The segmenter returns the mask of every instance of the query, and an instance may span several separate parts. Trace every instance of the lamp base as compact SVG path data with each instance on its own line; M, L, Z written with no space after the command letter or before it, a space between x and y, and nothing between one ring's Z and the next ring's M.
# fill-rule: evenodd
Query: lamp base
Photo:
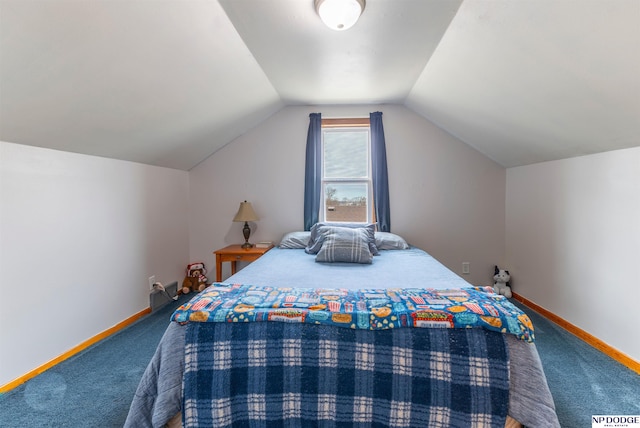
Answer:
M247 221L246 223L246 220L243 229L243 235L245 239L245 243L241 245L243 249L252 248L254 244L249 243L249 239L251 231Z

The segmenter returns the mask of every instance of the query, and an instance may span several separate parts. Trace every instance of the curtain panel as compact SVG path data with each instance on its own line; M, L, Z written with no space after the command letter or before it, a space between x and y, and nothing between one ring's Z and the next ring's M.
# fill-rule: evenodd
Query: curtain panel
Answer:
M374 209L376 217L378 231L391 232L390 206L387 165L386 148L383 124L382 121L382 112L375 112L370 114L371 149L372 159L372 180L374 200Z
M321 140L322 136L321 121L321 113L311 113L308 131L306 149L305 172L304 211L304 230L309 231L314 224L318 223L321 197L321 179L322 175L321 154Z

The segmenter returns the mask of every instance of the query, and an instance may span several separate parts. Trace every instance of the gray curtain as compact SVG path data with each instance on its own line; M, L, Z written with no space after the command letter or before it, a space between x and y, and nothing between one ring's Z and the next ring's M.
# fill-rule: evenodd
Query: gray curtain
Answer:
M382 118L382 112L375 112L370 114L371 145L372 161L372 179L374 199L374 208L376 216L378 231L391 232L390 207L387 166L386 148Z
M318 222L321 197L321 178L322 174L321 167L321 113L311 113L308 131L306 150L305 173L304 213L304 230L309 231L314 224Z

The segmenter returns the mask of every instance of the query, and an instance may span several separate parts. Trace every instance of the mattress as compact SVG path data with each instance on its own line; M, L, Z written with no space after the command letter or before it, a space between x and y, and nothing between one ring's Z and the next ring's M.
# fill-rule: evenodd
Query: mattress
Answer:
M471 287L469 283L457 275L428 253L415 247L404 250L381 250L379 255L374 257L372 264L344 263L317 263L314 256L306 253L301 249L287 249L273 248L262 257L230 277L224 282L279 287L338 288L354 289L367 288L434 288L438 289Z
M372 288L426 288L445 289L470 287L469 283L465 281L424 251L416 248L381 251L371 264L334 263L328 264L316 263L314 257L300 250L274 248L263 256L228 279L228 283L278 287L345 288L349 289ZM185 340L187 327L172 322L167 329L138 387L125 426L137 427L164 426L182 409L182 389L185 366ZM528 427L559 427L553 402L535 345L518 339L511 335L504 335L509 357L509 388L508 415Z

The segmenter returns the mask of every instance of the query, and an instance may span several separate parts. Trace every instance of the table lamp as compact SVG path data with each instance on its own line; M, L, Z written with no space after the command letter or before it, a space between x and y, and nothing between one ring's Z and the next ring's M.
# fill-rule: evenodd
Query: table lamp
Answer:
M253 244L249 243L249 239L251 230L248 224L249 221L258 221L259 219L252 207L251 203L246 201L241 202L239 209L235 216L233 220L235 222L244 222L243 233L246 243L242 244L242 248L252 248Z

